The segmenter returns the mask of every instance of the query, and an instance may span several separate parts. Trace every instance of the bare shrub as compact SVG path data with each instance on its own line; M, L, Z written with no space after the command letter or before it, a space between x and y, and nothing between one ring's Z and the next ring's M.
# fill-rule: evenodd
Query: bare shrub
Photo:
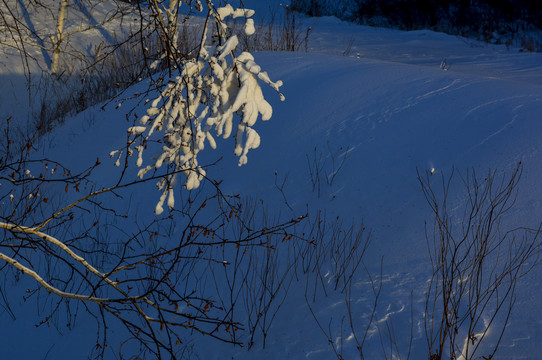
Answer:
M321 197L322 185L332 186L337 176L343 167L347 159L350 149L348 146L345 151L341 146L337 150L333 150L328 140L327 145L327 151L324 152L315 147L312 153L306 155L309 177L312 187L312 191L317 193L317 197Z
M271 12L268 18L258 25L256 33L252 36L247 36L239 30L241 25L236 22L231 24L233 31L240 32L240 50L245 51L308 51L308 44L311 31L311 27L304 27L302 22L294 11L286 4L282 13Z
M429 356L432 360L452 358L473 359L483 355L488 359L493 358L506 329L516 298L516 286L521 277L528 273L538 261L540 249L540 229L519 228L506 223L506 216L514 205L522 170L521 163L510 176L500 175L494 170L481 177L473 170L460 177L466 192L462 218L456 218L449 203L454 174L447 178L442 177L438 193L433 184L435 177L428 173L418 176L422 191L435 216L433 225L427 228L427 241L433 272L427 291L425 315L425 325ZM489 329L494 334L499 334L494 348L482 350L490 353L479 354Z
M365 342L373 327L376 314L376 310L382 287L382 278L374 278L366 268L363 259L370 243L370 236L363 225L357 226L347 226L338 218L331 220L327 219L325 212L318 211L313 219L309 218L305 226L308 230L305 235L310 242L300 251L298 269L305 277L305 298L307 306L313 318L327 340L337 359L344 360L344 339L351 337L355 342L361 359L365 358L364 351ZM369 310L371 314L362 325L354 316L354 311L352 305L354 287L358 288L359 279L366 279L369 286L368 291L372 291L374 302ZM344 316L339 319L331 317L319 316L314 309L313 304L323 296L327 297L333 293L342 293L344 298ZM340 339L340 343L336 343L335 339Z
M510 176L491 171L481 178L473 169L459 179L465 190L460 206L456 204L452 186L459 176L453 174L448 178L438 178L430 171L418 177L422 191L435 217L433 224L426 226L426 237L432 269L432 274L425 296L424 320L429 359L490 359L495 356L510 320L516 299L516 286L521 279L539 263L540 251L540 228L536 229L515 226L509 222L508 216L515 203L522 169L521 163ZM391 313L380 320L377 313L383 292L384 273L381 263L380 276L374 276L363 265L364 246L358 248L355 262L358 266L345 273L355 274L356 281L366 277L373 300L372 309L367 307L363 311L363 321L359 321L359 311L354 304L359 288L351 281L352 277L342 278L340 289L344 294L344 311L342 317L326 317L316 311L313 305L318 297L332 295L336 271L328 265L335 248L315 247L299 258L301 269L308 272L305 296L308 308L338 359L345 359L343 339L347 336L355 341L361 360L374 355L367 353L366 345L368 338L375 337L381 343L383 359L410 358L412 348L415 324L412 293L410 300L410 339L397 338L406 334L404 329L396 333ZM308 222L310 238L323 238L326 233L331 242L336 244L336 227L325 228L326 223L317 217L317 222ZM349 244L342 250L343 254L356 247ZM439 188L435 191L435 181L439 182Z

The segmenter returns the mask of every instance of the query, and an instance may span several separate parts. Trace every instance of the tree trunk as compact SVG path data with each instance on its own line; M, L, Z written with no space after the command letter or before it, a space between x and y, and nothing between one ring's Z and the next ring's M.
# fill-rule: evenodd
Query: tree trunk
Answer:
M59 8L57 26L57 35L54 41L53 59L51 67L52 74L56 74L58 71L61 46L63 38L63 31L66 15L68 3L68 0L60 0L60 4Z
M174 49L178 48L177 47L178 35L177 29L178 19L179 0L170 0L168 8L168 34L169 40Z

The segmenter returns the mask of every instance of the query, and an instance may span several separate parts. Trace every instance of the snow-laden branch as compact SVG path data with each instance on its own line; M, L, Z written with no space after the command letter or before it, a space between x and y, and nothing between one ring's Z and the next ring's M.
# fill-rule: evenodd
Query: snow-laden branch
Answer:
M91 265L82 257L78 255L62 242L57 239L34 228L24 226L20 225L16 225L3 222L0 222L0 227L9 231L16 232L20 232L34 235L42 239L55 245L61 249L67 254L75 260L83 265L87 269L92 273L103 279L106 282L111 285L116 285L116 283L107 278L107 277Z
M48 283L38 274L33 270L28 267L23 265L7 255L0 253L0 258L32 277L48 291L60 296L67 298L97 302L98 303L110 302L127 301L142 300L150 305L154 305L150 300L140 296L129 296L125 291L118 287L117 282L112 281L104 274L88 263L86 259L77 254L61 241L47 234L40 231L35 228L0 222L0 227L11 232L17 232L35 235L43 240L53 244L59 248L72 258L81 264L90 272L94 274L116 290L122 295L122 299L109 299L71 293L64 292L54 287Z
M205 22L199 52L194 59L183 62L178 76L170 78L165 87L150 104L145 115L139 120L139 124L131 127L126 131L134 137L129 143L126 152L129 156L137 154L136 166L141 167L137 175L142 179L147 173L162 168L165 164L171 174L159 181L157 185L162 194L155 210L155 214L162 214L165 202L170 209L174 207L174 189L177 184L179 171L186 176L185 188L189 190L198 188L206 173L198 161L198 154L208 145L214 149L218 146L215 137L229 138L235 132L234 154L239 157L239 166L246 164L248 160L247 155L250 150L259 147L261 141L260 136L254 127L259 117L265 121L272 117L272 107L264 98L260 84L265 83L277 91L282 101L285 97L280 93L281 81L273 82L266 72L262 70L250 53L244 52L236 57L234 53L239 41L236 35L226 36L228 28L224 21L227 17L238 18L245 18L245 33L250 36L255 32L253 19L254 11L246 9L233 9L231 5L215 9L211 0L207 0L209 11L208 16L214 20L221 45L210 45L208 39L209 20ZM161 150L150 160L144 160L144 152L153 141L161 144ZM124 152L117 150L110 153L111 157L117 156L116 166L120 165L120 160Z
M90 301L98 303L103 303L109 301L108 299L95 297L91 296L65 292L53 286L47 282L37 273L33 270L28 267L23 265L14 259L0 252L0 259L10 264L24 273L32 277L42 286L49 292L65 298L75 299L85 301Z

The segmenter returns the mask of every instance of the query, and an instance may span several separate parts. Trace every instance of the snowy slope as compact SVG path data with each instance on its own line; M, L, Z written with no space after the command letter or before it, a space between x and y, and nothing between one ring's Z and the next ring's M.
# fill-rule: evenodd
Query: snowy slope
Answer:
M250 153L247 165L238 168L230 140L219 142L218 150L207 153L210 162L223 155L225 159L208 171L209 176L223 180L222 191L262 198L270 208L287 216L325 208L330 218L339 216L347 222L364 223L371 232L372 243L365 258L370 272L377 273L382 258L384 286L377 314L377 320L392 319L402 357L406 358L412 308L414 342L411 358L427 357L422 316L425 284L430 275L423 224L431 219L431 214L420 191L416 171L435 169L435 179L450 173L453 166L461 173L472 167L482 174L491 169L511 172L520 160L525 166L516 205L506 220L510 226L535 226L542 220L542 189L540 185L542 157L539 136L542 131L542 57L537 54L520 54L495 46L474 47L458 38L430 32L404 32L363 27L342 23L332 18L304 19L304 25L313 27L309 53L257 53L256 60L273 78L284 80L285 102L280 102L272 91L266 91L266 97L274 107L273 119L257 125L263 144ZM196 337L191 341L202 359L332 359L335 355L306 307L303 283L292 286L285 304L275 320L264 350L259 337L250 352ZM95 181L106 184L115 180L119 173L106 159L110 151L122 145L127 124L124 114L132 106L127 102L117 111L112 104L105 112L97 107L75 117L44 140L43 154L60 161L71 167L85 166L99 157L104 164L95 175ZM6 358L44 358L49 350L48 358L68 358L72 349L91 347L95 330L91 322L81 321L75 328L60 335L53 329L33 326L36 309L19 299L25 288L18 284L11 295L16 300L15 321L4 312L1 316L0 345ZM502 344L499 359L537 359L542 350L540 278L542 269L539 265L522 283L511 322ZM341 337L341 320L346 316L343 293L320 296L313 306L327 331L329 325L335 337ZM361 271L352 295L356 308L355 315L361 327L370 312L373 299L366 275ZM323 170L333 172L332 158L339 162L347 158L330 186L322 176L320 192L312 186L308 165L315 154L323 159ZM150 183L146 190L135 192L128 200L141 216L150 216L159 194ZM374 336L367 343L367 358L383 358L378 337ZM344 358L357 358L355 346L344 325ZM276 186L276 180L285 183L284 191L290 210ZM24 336L38 339L32 347L25 346ZM459 190L450 202L459 202L464 195ZM341 55L351 42L350 57ZM445 57L448 71L439 68Z
M409 310L410 291L414 291L414 310L420 320L423 310L423 285L428 278L427 269L429 263L424 235L424 221L431 221L431 215L419 188L416 171L436 170L436 184L439 175L451 173L452 166L463 172L471 166L482 174L492 168L511 172L520 160L525 167L518 203L508 221L515 226L537 226L540 220L540 155L538 136L541 130L542 88L529 84L469 76L422 67L373 60L341 58L315 55L281 54L281 65L273 72L285 81L286 104L275 104L275 117L262 134L264 151L254 151L247 167L241 168L234 182L225 181L224 185L229 190L282 200L274 182L275 170L280 180L287 176L286 194L290 205L300 212L309 204L309 209L324 208L334 216L361 221L372 230L372 243L367 260L370 267L377 270L380 259L384 258L384 273L392 279L387 285L386 301L392 305L388 312ZM284 320L276 320L283 334L276 335L277 349L267 351L269 358L301 358L307 351L325 351L317 356L314 352L311 358L327 359L333 357L322 336L316 344L296 347L299 337L312 339L315 328L305 324L310 314L299 315L299 324L292 325L290 313L284 311ZM541 306L530 297L519 295L516 312L517 322L513 320L501 353L502 359L521 358L525 354L516 354L517 346L532 347L530 358L535 359L540 341L537 318L530 316ZM339 158L348 150L346 162L331 186L323 185L320 198L312 191L307 161L317 147L317 152L329 157L328 145ZM322 300L330 306L321 311L338 323L345 309L335 309L338 300ZM415 335L415 354L423 358L425 341L422 328ZM539 270L534 272L523 290L538 288ZM393 325L403 329L402 336L407 338L409 326L400 322ZM356 295L361 299L368 295L366 288ZM356 358L353 345L350 352L345 358ZM284 348L278 345L290 340L294 343ZM331 161L325 167L331 172ZM272 355L278 349L280 356Z

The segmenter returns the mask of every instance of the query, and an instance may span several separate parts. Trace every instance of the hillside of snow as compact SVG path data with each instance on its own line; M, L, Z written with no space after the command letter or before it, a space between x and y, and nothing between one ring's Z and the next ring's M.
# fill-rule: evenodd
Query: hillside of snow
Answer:
M372 311L375 298L369 274L383 283L373 324L369 330L364 352L366 358L428 359L424 322L426 288L432 273L426 238L427 223L431 226L434 216L420 189L418 174L427 174L436 190L455 171L448 201L453 220L459 221L466 194L460 177L473 170L482 179L492 170L510 176L521 161L523 171L514 206L504 215L502 232L521 227L537 229L542 220L542 142L542 54L529 54L428 31L405 32L354 25L329 17L315 19L300 17L301 29L311 28L307 52L254 52L255 60L275 80L283 80L284 103L271 88L263 91L273 108L272 120L256 124L261 138L260 148L250 151L247 164L238 168L232 139L219 141L217 150L205 149L205 160L211 163L223 158L206 172L210 178L222 180L221 191L263 201L268 212L281 219L326 211L327 219L342 219L344 227L364 225L371 241L350 292L354 328L362 335ZM319 292L314 301L306 301L306 282L299 278L292 283L265 340L258 334L250 351L195 335L187 338L193 359L333 359L337 356L324 333L328 332L343 359L359 359L344 296L342 291ZM43 138L37 155L56 160L72 169L85 169L99 158L102 164L93 175L93 182L105 185L115 182L120 174L108 154L125 143L128 111L143 114L146 109L128 94L143 91L147 85L144 81L110 105L93 107L68 120ZM84 359L94 344L97 327L81 306L81 318L72 329L37 326L42 311L35 302L22 300L27 288L34 285L28 280L6 281L0 285L1 295L10 299L11 309L0 309L0 346L3 358L26 359L51 359L74 358L74 350ZM542 350L542 325L541 266L537 266L519 282L514 307L496 359L538 359ZM145 184L119 198L107 198L105 202L127 209L134 219L152 219L159 193L152 184ZM280 9L280 1L243 0L247 7L254 6L260 14L268 8ZM24 80L16 70L11 73L1 74L15 79L12 96L24 96ZM489 329L480 357L500 339ZM109 335L114 346L126 334L113 326ZM118 358L112 349L105 358ZM0 114L10 107L4 100ZM390 349L390 335L397 348ZM504 324L501 316L494 325Z

